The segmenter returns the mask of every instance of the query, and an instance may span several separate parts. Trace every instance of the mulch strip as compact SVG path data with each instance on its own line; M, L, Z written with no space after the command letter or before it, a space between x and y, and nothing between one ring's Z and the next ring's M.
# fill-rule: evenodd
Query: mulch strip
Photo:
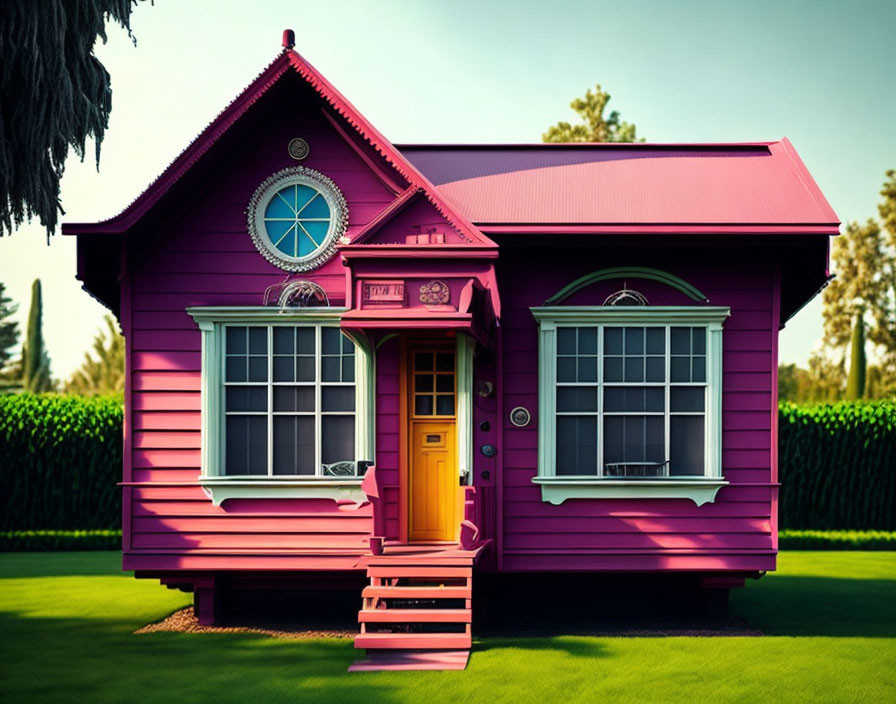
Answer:
M133 633L138 634L161 632L206 633L254 633L282 639L353 638L358 634L357 629L332 629L322 630L306 629L300 626L294 628L273 628L268 625L259 624L224 626L214 626L200 625L192 607L188 607L175 612L163 620L142 627Z
M494 627L477 630L476 635L480 637L499 637L503 638L569 636L614 637L756 637L764 635L761 631L738 619L732 619L725 623L695 627L695 624L662 624L655 627L581 628L568 628L543 626L510 628ZM161 632L204 633L254 633L280 639L306 639L329 638L352 639L358 634L358 630L345 628L311 629L299 624L285 628L281 625L275 628L270 624L253 624L222 626L208 626L199 624L192 607L186 607L157 622L142 627L133 633L138 634Z

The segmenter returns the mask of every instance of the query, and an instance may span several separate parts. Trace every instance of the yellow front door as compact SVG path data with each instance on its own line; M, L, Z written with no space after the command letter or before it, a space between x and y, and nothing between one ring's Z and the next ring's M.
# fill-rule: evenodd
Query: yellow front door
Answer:
M457 510L458 474L456 439L455 356L454 349L432 348L417 348L410 351L409 408L409 498L409 539L417 541L456 541L459 529Z

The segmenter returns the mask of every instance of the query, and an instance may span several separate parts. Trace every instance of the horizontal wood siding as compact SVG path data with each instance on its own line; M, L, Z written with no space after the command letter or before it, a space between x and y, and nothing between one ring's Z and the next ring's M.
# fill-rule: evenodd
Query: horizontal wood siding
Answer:
M391 338L377 350L376 363L376 407L377 411L376 456L377 478L384 490L384 506L386 517L385 529L387 539L399 539L399 428L400 414L399 391L399 372L400 364L398 338Z
M201 335L185 308L208 305L262 305L265 288L283 281L287 274L263 259L247 233L246 207L259 183L276 171L297 164L287 155L286 144L298 131L313 147L302 165L325 172L345 194L349 210L349 236L363 227L394 199L369 167L321 117L317 104L309 103L286 112L281 125L267 124L256 135L257 141L232 158L231 168L224 169L168 219L167 226L150 240L132 242L129 258L130 309L131 469L127 481L137 484L124 495L130 495L126 564L146 570L170 568L174 565L218 565L210 556L226 552L247 555L276 552L294 557L279 563L297 569L296 554L308 554L302 565L350 566L365 551L372 526L370 507L344 511L330 500L230 500L216 507L196 483L200 470L200 433ZM337 256L315 271L300 276L322 285L334 306L345 302L345 270ZM380 461L397 467L388 438L381 443ZM265 558L268 570L277 563ZM191 556L180 563L176 555Z
M627 254L607 249L577 250L574 256L511 248L503 244L498 274L502 300L505 351L503 388L505 409L523 405L533 413L533 422L527 428L516 428L503 420L504 568L508 570L561 569L620 570L681 569L767 569L774 566L772 534L771 430L773 367L773 267L770 259L747 252L725 252L726 258L711 262L671 249L657 253L654 245ZM569 500L557 506L542 501L540 488L531 481L537 470L538 425L537 326L529 308L543 303L566 284L593 270L619 265L648 265L676 274L701 290L713 305L731 306L732 314L723 327L723 473L731 485L720 490L716 501L699 507L689 500ZM644 293L652 305L697 305L681 293L652 281L628 280L627 285ZM609 294L623 287L621 281L601 282L578 292L563 305L600 305ZM657 557L676 554L674 564Z

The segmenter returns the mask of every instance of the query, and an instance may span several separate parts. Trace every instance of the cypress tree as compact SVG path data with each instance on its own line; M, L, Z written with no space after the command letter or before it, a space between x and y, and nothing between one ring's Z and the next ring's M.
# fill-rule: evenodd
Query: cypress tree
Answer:
M866 374L865 335L863 315L861 308L857 315L851 338L850 366L847 380L846 395L846 400L858 400L864 397L865 391Z
M44 344L42 332L42 300L40 279L36 279L32 285L32 295L25 343L23 347L23 377L22 382L25 390L37 393L48 391L52 389L52 383L50 377L50 363Z
M2 372L7 363L10 359L12 354L11 349L17 343L19 336L19 332L17 328L17 323L10 319L17 309L17 305L13 303L11 299L5 295L5 285L0 281L0 372Z

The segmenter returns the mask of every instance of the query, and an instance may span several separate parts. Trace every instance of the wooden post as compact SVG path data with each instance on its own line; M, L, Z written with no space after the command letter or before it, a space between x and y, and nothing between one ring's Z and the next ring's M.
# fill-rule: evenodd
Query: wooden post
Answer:
M225 575L212 575L194 582L194 613L201 625L220 625L224 620L226 616L228 596L228 581Z

